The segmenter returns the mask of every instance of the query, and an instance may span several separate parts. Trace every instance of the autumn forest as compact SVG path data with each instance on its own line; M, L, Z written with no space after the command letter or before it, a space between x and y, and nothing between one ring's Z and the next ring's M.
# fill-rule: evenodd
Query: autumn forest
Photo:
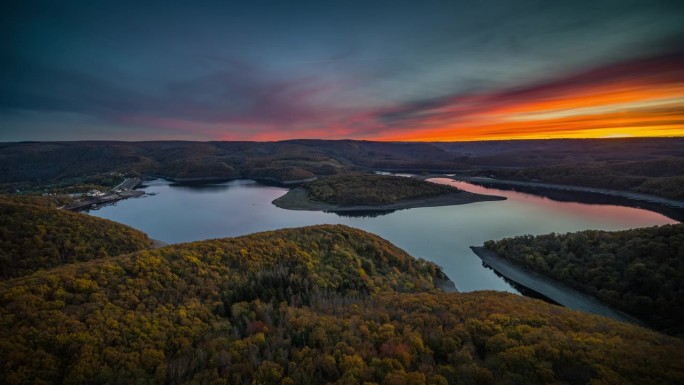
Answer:
M412 204L392 209L419 207L426 201L450 197L435 206L506 200L502 197L473 194L451 186L425 181L433 176L508 178L518 183L545 182L655 194L653 199L679 199L682 170L680 141L652 140L485 143L388 143L357 141L215 142L104 142L0 144L0 264L0 384L394 384L676 384L684 382L683 312L684 226L677 224L621 231L587 231L489 240L484 246L517 265L570 286L642 321L644 326L631 325L519 295L495 291L445 293L443 283L451 281L437 264L412 256L381 237L344 225L318 225L162 246L141 230L67 208L87 192L107 192L126 181L164 178L172 183L200 184L244 178L303 192L311 209ZM380 175L373 170L410 172L413 177Z
M3 235L2 251L5 280L0 283L0 382L8 384L48 383L63 384L157 383L184 384L543 384L679 383L684 377L680 363L684 358L684 342L643 328L567 309L518 295L490 292L444 294L435 284L447 278L435 264L414 258L379 237L350 227L326 225L284 230L151 249L149 239L130 228L82 214L65 212L44 204L44 200L3 198L2 234L31 232L31 239ZM657 242L682 235L681 226L642 231ZM16 258L28 243L35 245L35 253ZM566 247L590 247L601 240L589 233L590 244ZM664 288L652 301L668 300ZM636 253L641 262L626 261L629 270L634 263L651 263Z

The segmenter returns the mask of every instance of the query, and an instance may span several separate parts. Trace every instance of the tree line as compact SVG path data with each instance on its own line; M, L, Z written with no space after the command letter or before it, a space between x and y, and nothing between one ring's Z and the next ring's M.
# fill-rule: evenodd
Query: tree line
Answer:
M612 306L638 318L655 328L664 332L680 336L684 335L684 224L678 224L611 232L592 230L564 234L528 235L486 242L485 246L499 255L519 265L546 275L596 297Z
M426 198L447 194L457 193L461 191L452 186L437 184L428 182L413 178L361 173L350 173L329 176L310 182L304 185L312 199L327 203L349 206L354 205L376 205L389 204L407 200Z
M538 181L549 183L602 188L636 192L656 195L672 199L684 200L684 158L663 156L663 158L637 161L609 162L588 162L541 167L532 167L517 169L506 169L490 170L485 174L491 174L503 179Z

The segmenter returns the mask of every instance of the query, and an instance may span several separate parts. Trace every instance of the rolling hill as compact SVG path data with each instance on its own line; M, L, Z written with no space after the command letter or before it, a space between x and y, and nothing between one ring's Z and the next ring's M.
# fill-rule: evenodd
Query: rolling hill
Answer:
M607 383L676 384L684 380L684 342L645 329L569 310L521 296L494 292L447 294L436 288L435 281L445 278L435 264L415 259L379 237L344 226L322 225L177 245L55 267L23 277L0 282L0 382L8 384L39 383L69 384L140 383L200 384L484 384Z
M83 214L53 208L51 199L39 197L17 197L0 195L0 278L5 279L26 275L41 269L47 269L66 264L119 255L148 248L153 244L146 234L119 223Z

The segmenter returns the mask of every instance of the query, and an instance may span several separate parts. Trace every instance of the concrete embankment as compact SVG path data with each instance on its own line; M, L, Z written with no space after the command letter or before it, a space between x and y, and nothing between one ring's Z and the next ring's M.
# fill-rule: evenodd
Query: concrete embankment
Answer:
M522 268L499 256L495 253L483 247L471 247L472 251L486 264L501 275L566 307L573 309L600 315L620 321L640 325L644 325L635 318L623 313L608 306L597 299L552 279L538 273Z

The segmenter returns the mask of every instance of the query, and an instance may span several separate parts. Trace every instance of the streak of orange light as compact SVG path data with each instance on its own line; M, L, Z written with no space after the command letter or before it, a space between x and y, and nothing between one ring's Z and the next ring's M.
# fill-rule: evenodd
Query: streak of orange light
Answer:
M502 139L583 138L597 138L621 136L684 136L684 83L652 84L632 80L628 82L618 82L596 86L583 86L560 95L546 95L515 100L491 101L489 107L463 111L457 103L434 109L433 114L417 115L411 128L393 132L377 138L381 140L400 141L436 141Z

